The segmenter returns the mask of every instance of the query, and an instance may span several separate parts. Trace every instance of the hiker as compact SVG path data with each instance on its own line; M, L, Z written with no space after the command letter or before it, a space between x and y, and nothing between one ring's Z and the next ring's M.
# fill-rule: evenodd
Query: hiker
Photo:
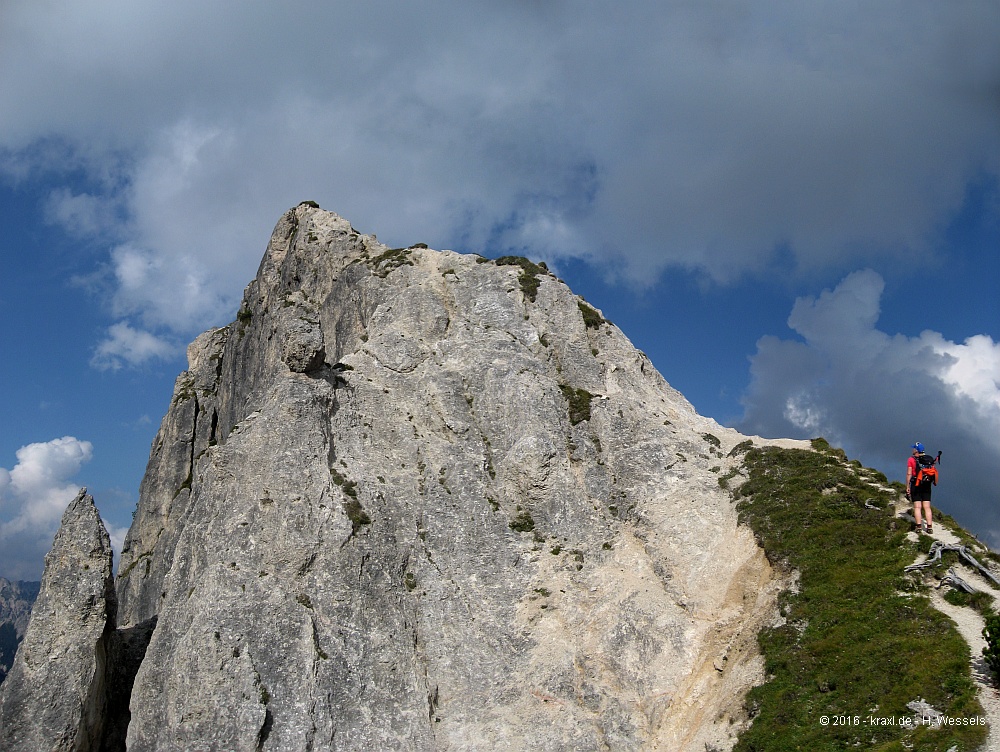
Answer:
M912 453L907 462L906 495L914 504L914 515L918 533L925 532L929 535L933 533L931 505L931 487L936 484L936 471L934 467L935 459L925 453L924 446L920 441L911 446Z

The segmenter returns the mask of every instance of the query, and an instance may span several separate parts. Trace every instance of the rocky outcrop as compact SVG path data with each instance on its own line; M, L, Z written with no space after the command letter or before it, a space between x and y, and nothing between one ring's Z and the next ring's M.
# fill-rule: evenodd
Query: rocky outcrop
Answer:
M99 749L106 712L105 675L108 633L113 629L116 600L112 576L112 552L109 537L90 496L82 489L66 510L51 550L46 557L44 573L31 619L9 675L0 689L0 749L7 751L77 750L82 752Z
M40 583L23 581L12 582L0 577L0 683L2 683L12 665L17 647L23 638L30 617L31 607L38 594Z
M780 584L719 481L752 442L698 415L617 329L545 269L522 258L488 260L419 246L390 250L335 215L304 203L281 218L234 323L196 339L155 443L119 571L120 628L157 623L132 688L128 749L697 749L729 746L743 721L740 697L762 675L754 635L772 617Z
M698 415L621 332L540 265L521 258L488 259L418 246L391 249L307 202L281 218L234 322L195 340L154 444L112 595L108 591L97 527L83 524L87 496L72 504L47 566L43 595L3 700L4 734L37 741L37 749L62 747L143 750L495 750L726 750L747 722L741 698L764 675L755 634L777 616L776 597L784 585L737 516L727 489L746 450L756 442ZM58 706L40 694L58 675L72 691ZM31 696L48 703L31 728L20 721Z

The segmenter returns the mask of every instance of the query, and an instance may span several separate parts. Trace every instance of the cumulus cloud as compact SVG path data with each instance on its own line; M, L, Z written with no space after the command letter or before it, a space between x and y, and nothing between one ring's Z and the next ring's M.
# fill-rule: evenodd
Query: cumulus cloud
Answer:
M178 353L178 348L165 340L146 331L134 328L125 322L120 322L109 327L106 338L98 344L91 359L91 365L100 370L116 370L125 365L138 366L155 359L166 359Z
M894 478L902 480L911 443L922 441L932 452L943 451L942 480L934 495L935 503L970 527L989 536L993 547L1000 546L1000 501L996 489L996 468L1000 466L1000 451L996 439L1000 432L1000 344L981 334L957 344L928 329L916 337L885 333L876 328L884 283L881 275L866 269L847 276L835 289L825 291L817 298L798 299L787 323L802 339L784 339L770 335L759 340L751 366L752 381L744 397L745 415L738 428L755 434L804 438L822 436Z
M51 219L79 229L99 230L111 212L121 212L108 267L114 306L140 316L146 326L187 333L231 315L243 285L257 266L268 230L285 208L311 198L397 245L421 240L437 247L530 251L535 256L584 258L642 286L672 265L724 282L769 268L780 253L802 269L928 249L939 229L961 203L970 178L1000 169L995 95L1000 77L995 53L1000 11L994 3L819 5L798 2L707 4L498 3L326 4L251 2L49 2L43 14L34 3L16 0L0 8L0 163L20 175L68 166L91 176L91 191L55 194Z
M79 490L79 486L70 481L91 458L94 451L91 443L68 436L49 441L26 445L16 452L17 463L10 471L0 467L0 543L3 553L0 575L11 579L36 579L41 575L40 567L43 556L48 550L66 507Z

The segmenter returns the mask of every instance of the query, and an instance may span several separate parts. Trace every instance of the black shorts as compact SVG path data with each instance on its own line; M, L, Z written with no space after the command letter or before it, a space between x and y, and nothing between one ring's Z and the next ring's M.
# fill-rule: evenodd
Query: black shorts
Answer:
M931 491L933 484L931 483L926 483L919 485L915 484L911 485L911 500L915 502L920 501L931 502Z

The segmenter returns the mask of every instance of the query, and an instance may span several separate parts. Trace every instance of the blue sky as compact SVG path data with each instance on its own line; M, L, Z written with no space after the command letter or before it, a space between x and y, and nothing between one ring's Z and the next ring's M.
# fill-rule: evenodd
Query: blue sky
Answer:
M935 503L1000 548L1000 307L1000 4L982 2L567 3L563 2L419 3L194 2L9 0L0 14L0 344L0 577L36 579L63 508L80 485L89 487L116 541L127 529L150 446L193 336L232 319L275 222L287 208L309 198L394 247L414 243L490 255L516 253L543 261L616 323L700 412L751 434L807 438L821 435L893 478L901 478L909 444L918 439L945 456Z

